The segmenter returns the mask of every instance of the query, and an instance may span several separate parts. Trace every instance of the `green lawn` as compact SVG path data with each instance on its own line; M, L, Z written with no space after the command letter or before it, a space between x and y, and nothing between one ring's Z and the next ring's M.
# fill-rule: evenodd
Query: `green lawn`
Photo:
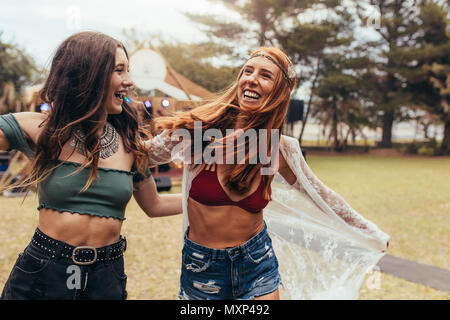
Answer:
M322 181L339 193L360 213L377 224L380 228L391 236L389 251L392 255L444 268L450 269L450 254L449 250L450 236L450 158L400 157L378 157L365 155L345 156L317 156L307 155L308 164ZM181 248L181 216L155 219L150 219L142 213L135 202L131 201L127 209L127 219L124 223L123 233L128 239L128 249L125 255L128 284L129 299L177 299ZM0 221L0 288L4 284L19 252L26 246L37 224L36 196L29 196L21 206L21 198L0 198L2 217ZM384 274L375 273L368 276L360 291L360 299L450 299L450 294ZM370 280L376 277L378 285L371 285ZM179 186L172 191L180 192Z
M384 231L391 236L388 254L443 268L450 269L450 157L379 157L363 155L353 156L307 156L308 165L324 183L339 193L361 214L375 223ZM387 275L381 274L381 289L368 289L365 282L360 292L360 299L450 299L449 294Z
M311 168L322 181L340 194L360 213L377 224L380 228L391 236L389 253L396 256L413 260L421 263L430 264L444 268L450 269L450 158L398 157L387 158L360 155L356 156L308 156L308 162Z

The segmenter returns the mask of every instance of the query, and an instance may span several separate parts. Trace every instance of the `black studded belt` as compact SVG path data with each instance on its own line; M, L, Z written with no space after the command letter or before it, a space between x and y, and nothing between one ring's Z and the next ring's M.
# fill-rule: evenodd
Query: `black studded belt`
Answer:
M49 253L54 257L61 257L71 259L76 265L90 265L99 262L103 262L115 260L123 256L126 249L126 241L125 237L121 236L119 241L113 244L99 248L95 248L90 246L78 246L76 247L54 239L46 235L37 228L34 235L33 234L32 242L35 246Z

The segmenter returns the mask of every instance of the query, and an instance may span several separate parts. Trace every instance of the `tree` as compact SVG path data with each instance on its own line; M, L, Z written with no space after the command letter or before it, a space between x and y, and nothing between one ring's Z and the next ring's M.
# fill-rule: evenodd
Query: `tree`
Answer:
M295 20L294 27L282 33L278 33L277 38L280 44L291 58L294 64L301 66L301 71L298 77L298 82L309 87L309 97L306 104L306 112L302 124L299 140L301 144L304 131L311 113L316 105L313 104L318 89L329 71L327 65L326 61L330 61L349 54L348 48L351 46L354 40L353 36L352 19L345 7L330 2L327 6L323 5L312 9L325 10L327 19L314 19L310 22L299 19ZM327 114L331 116L332 113L324 113L317 110L313 114ZM321 104L322 111L325 105ZM328 67L333 64L328 63Z
M417 1L411 0L371 0L358 2L358 12L360 17L364 16L362 12L368 4L377 10L380 16L380 23L379 28L375 29L381 39L374 41L369 41L365 44L370 48L375 48L379 52L372 62L376 63L379 76L375 86L379 98L377 104L381 114L382 130L382 138L380 146L387 148L392 147L392 130L394 121L400 119L402 107L409 104L407 92L405 94L405 79L399 75L399 70L404 66L399 64L396 56L399 52L401 48L408 48L413 46L417 43L418 29L419 27L417 23L418 11ZM368 18L361 18L361 20L364 24Z
M285 26L296 19L297 15L317 2L313 0L246 0L242 1L238 0L209 0L212 2L221 3L229 10L234 13L238 14L240 18L238 22L228 21L222 16L201 15L185 13L191 20L206 27L204 31L210 37L211 42L218 43L233 48L235 57L247 56L248 52L259 46L269 45L275 45L276 35L287 27Z
M400 50L398 56L398 63L404 63L407 67L400 71L402 75L407 79L408 88L416 104L421 106L424 110L438 117L444 125L443 140L440 147L442 153L450 153L450 40L449 7L444 3L440 4L435 1L423 1L420 5L420 35L417 46Z
M0 113L5 113L11 111L20 111L20 93L22 88L27 84L31 82L37 70L34 60L16 45L4 42L1 38L2 34L0 31Z
M333 139L333 146L335 151L341 151L345 150L349 136L354 141L357 134L363 134L363 128L370 125L370 114L373 108L366 103L367 97L365 93L366 86L364 80L367 74L368 59L354 54L359 51L356 47L333 54L329 54L324 57L322 71L322 79L315 93L319 99L314 105L312 115L320 120L324 126L330 127L329 140Z

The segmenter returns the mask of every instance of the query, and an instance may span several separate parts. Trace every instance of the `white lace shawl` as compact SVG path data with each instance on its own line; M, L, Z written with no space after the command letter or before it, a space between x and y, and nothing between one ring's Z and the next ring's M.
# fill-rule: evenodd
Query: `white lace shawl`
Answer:
M279 270L282 278L281 299L357 299L360 287L367 272L371 270L384 255L389 236L380 230L377 226L360 215L340 196L321 182L310 169L303 158L298 141L293 138L281 135L280 150L298 180L290 186L278 172L272 183L272 200L264 210L264 216L279 264ZM171 154L176 142L171 141L166 131L151 139L151 163L155 164L182 160L180 154ZM188 224L187 202L191 183L197 173L185 164L182 183L183 201L183 236Z

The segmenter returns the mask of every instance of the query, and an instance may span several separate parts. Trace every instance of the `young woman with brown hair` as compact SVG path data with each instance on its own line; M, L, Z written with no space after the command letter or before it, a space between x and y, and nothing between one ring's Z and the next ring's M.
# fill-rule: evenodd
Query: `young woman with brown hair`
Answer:
M129 75L127 50L120 42L104 34L95 32L81 32L71 36L60 45L55 54L48 77L41 92L41 99L52 107L49 114L26 112L0 116L0 149L5 150L15 149L23 152L32 160L30 173L21 183L22 187L38 183L39 223L31 242L19 257L3 289L2 299L126 299L126 276L124 272L123 253L126 247L126 240L120 234L127 204L132 195L148 216L163 216L181 213L181 195L158 195L153 178L146 171L148 164L148 149L144 142L145 130L139 123L136 110L124 100L133 84ZM78 278L67 281L74 271Z
M190 111L156 119L156 125L165 130L151 141L151 162L158 163L181 157L186 162L183 180L184 243L180 284L180 298L191 299L279 299L280 271L277 257L281 255L281 266L285 271L282 278L289 288L291 298L306 298L327 290L326 285L337 289L333 279L340 278L336 267L334 275L323 267L341 265L328 257L320 263L310 251L316 252L318 256L325 251L335 257L333 249L343 249L349 257L347 246L357 244L357 236L369 243L367 248L357 252L372 257L363 264L361 259L352 258L350 262L359 261L346 271L372 265L386 246L387 236L353 210L343 199L320 182L309 169L302 156L296 139L277 135L282 128L288 109L291 93L297 82L292 63L280 49L262 47L254 52L242 68L235 83L223 94L214 100ZM279 177L289 189L283 194L274 177ZM248 140L238 140L250 130L255 130ZM302 279L310 267L311 279ZM310 229L302 229L314 219ZM260 158L255 162L253 157L256 153ZM276 256L272 240L277 244ZM340 228L337 242L336 227ZM313 272L323 272L315 277ZM347 240L340 240L350 233ZM362 272L354 272L359 278ZM201 137L199 145L196 135ZM317 212L310 210L314 205ZM184 142L178 142L181 135ZM306 200L310 201L303 209ZM314 287L318 282L321 287Z

